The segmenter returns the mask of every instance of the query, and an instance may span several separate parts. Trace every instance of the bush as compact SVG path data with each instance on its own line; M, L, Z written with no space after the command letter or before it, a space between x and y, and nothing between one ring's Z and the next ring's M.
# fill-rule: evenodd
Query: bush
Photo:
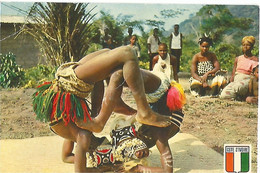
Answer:
M139 67L143 69L149 70L149 62L147 62L139 61Z
M47 59L47 62L53 65L60 65L65 62L69 62L74 60L77 61L84 56L89 47L88 47L92 41L96 36L96 31L92 28L91 21L95 15L90 14L94 8L88 10L88 3L54 3L46 2L48 3L35 2L30 11L27 19L28 25L22 30L27 33L33 36L36 40L39 46L43 56Z
M8 52L10 53L4 55L0 54L0 86L5 88L16 87L20 86L21 84L21 82L24 78L24 72L16 63L16 56L12 53Z
M241 54L241 49L240 51L238 47L237 49L237 46L230 44L220 43L222 44L217 45L215 49L213 50L212 50L216 55L219 62L221 66L221 69L228 70L230 72L232 71L234 63L236 57Z
M56 70L57 69L56 67L44 65L41 64L31 68L25 70L25 79L23 83L24 88L34 88L45 81L52 81L54 79Z
M252 51L252 54L258 57L259 57L259 45L255 44L257 45L254 45L254 47Z
M192 59L195 54L199 52L199 47L197 43L192 40L193 39L188 36L186 36L183 40L183 45L182 54L180 62L180 71L185 72L190 72L191 64Z

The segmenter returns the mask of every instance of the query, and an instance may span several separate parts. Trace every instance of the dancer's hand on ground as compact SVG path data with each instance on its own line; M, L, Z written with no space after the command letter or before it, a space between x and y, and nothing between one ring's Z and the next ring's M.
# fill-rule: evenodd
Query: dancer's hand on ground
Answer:
M107 171L112 172L125 172L125 169L123 164L121 163L116 164L118 163L115 164L107 165L100 166L99 169L101 172L109 172Z
M143 168L142 170L143 165L139 164L137 164L137 165L131 168L128 172L135 172L136 173L143 172Z

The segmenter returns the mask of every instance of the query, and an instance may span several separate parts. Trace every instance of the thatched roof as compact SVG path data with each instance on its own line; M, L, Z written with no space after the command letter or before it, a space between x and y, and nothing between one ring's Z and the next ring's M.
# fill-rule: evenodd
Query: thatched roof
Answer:
M25 23L26 19L26 17L24 16L1 16L0 18L0 22L3 23Z

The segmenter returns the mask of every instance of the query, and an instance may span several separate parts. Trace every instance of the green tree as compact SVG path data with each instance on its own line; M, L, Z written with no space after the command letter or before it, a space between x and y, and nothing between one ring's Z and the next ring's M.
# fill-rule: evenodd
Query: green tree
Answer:
M160 10L160 15L163 16L161 17L165 19L176 18L183 14L184 11L189 11L186 9L179 9L175 10L171 9L165 9L161 11Z
M116 19L118 22L118 24L119 22L121 27L122 25L122 29L126 31L127 31L128 28L131 27L134 29L138 29L142 33L146 32L144 30L144 21L140 20L135 20L131 19L134 17L131 15L125 15L119 14L116 18Z
M169 9L165 9L161 10L159 15L154 15L154 18L156 19L150 19L146 20L145 24L148 26L152 27L150 28L154 28L156 27L160 29L158 30L165 31L165 21L173 18L176 18L183 14L184 11L187 11L187 9L175 9L177 10Z
M108 31L108 34L111 35L111 36L114 41L115 46L120 46L122 45L122 41L124 37L123 35L123 31L122 24L116 20L114 18L112 15L105 11L100 11L101 17L94 22L96 26L98 26L100 30L102 36L103 33L104 35L104 31L107 27Z
M228 70L230 72L232 71L234 62L236 57L240 54L241 54L240 48L232 44L222 43L220 44L219 44L214 48L212 50L216 55L221 66L221 69Z
M244 18L234 17L230 12L228 8L224 5L206 5L201 8L197 14L201 18L201 22L200 29L201 34L205 34L203 33L209 34L212 38L214 43L220 43L223 39L224 35L235 31L235 29L244 30L245 30L249 29L253 21L252 19L248 18Z
M29 26L23 31L28 33L33 36L38 43L43 56L47 59L47 62L53 65L57 66L65 62L73 61L77 61L84 56L90 45L98 32L93 31L91 21L95 14L93 16L91 13L94 8L93 8L88 11L87 8L88 4L78 3L34 3L28 16L28 20Z

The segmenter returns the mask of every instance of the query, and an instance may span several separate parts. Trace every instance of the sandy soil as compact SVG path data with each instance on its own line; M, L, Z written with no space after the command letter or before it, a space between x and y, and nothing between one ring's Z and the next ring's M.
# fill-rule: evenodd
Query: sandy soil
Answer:
M188 78L181 78L180 82L183 86L186 92L187 99L187 103L183 109L185 116L180 134L188 134L194 136L208 147L211 148L219 153L223 156L223 150L224 144L252 144L252 172L256 172L257 158L257 125L258 113L257 115L258 107L255 105L250 105L244 102L231 101L221 100L217 98L196 98L191 96L188 91ZM32 110L31 96L35 89L0 89L0 107L1 111L0 124L1 144L8 139L22 139L29 140L32 138L47 136L55 137L55 136L49 129L47 124L35 120L35 116ZM129 92L129 90L124 90L124 95L123 99L130 105L134 106L134 101ZM190 172L188 163L185 168L180 168L179 172ZM113 114L111 117L110 121L117 115ZM177 153L177 160L181 160L184 158L179 158ZM103 134L107 134L108 131L104 131ZM196 146L191 148L196 149ZM3 151L1 150L1 156Z
M28 173L32 172L47 173L63 173L74 172L73 164L68 164L61 161L61 147L63 140L60 136L44 136L46 137L41 137L21 139L12 139L2 140L1 142L0 173L22 173L20 172ZM189 134L183 133L178 133L175 137L170 139L169 144L171 145L174 162L174 173L223 173L223 159L221 155L205 145L195 137ZM137 164L140 164L154 166L160 166L160 162L157 161L160 155L156 147L150 149L152 154L149 157L142 160L135 160L125 163L125 169L128 170Z

